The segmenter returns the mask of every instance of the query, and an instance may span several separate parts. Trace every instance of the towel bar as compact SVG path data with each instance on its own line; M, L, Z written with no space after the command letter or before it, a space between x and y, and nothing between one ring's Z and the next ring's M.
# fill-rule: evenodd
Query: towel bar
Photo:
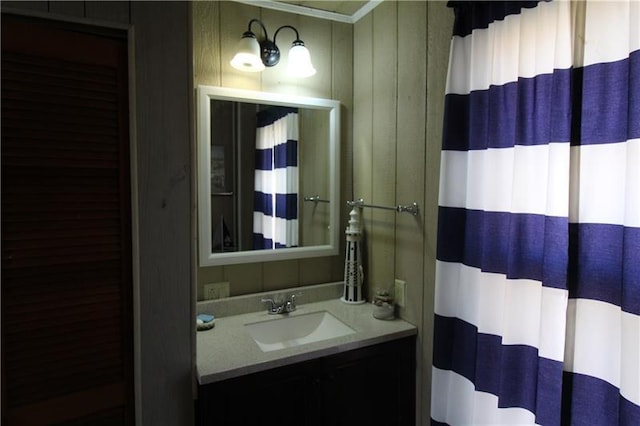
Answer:
M394 207L364 204L363 198L358 200L347 201L347 205L351 207L364 207L382 209L389 210L393 210L399 213L406 212L411 214L415 216L419 214L419 208L418 204L414 202L410 205L399 205Z

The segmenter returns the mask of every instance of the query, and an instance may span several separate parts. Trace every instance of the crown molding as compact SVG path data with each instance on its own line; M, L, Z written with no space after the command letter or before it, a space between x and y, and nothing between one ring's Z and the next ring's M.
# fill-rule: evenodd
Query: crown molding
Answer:
M372 10L380 4L381 4L383 0L371 0L358 10L352 15L351 16L352 22L350 23L355 23L372 11Z
M384 0L370 0L362 7L352 15L341 14L339 13L320 10L288 3L284 3L272 0L231 0L235 2L246 4L258 7L318 18L322 19L351 24L355 23L370 12Z

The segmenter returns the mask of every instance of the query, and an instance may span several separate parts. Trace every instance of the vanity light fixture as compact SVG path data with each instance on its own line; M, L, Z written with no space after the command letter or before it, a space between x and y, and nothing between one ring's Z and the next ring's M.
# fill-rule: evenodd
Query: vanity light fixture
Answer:
M253 72L261 72L267 67L271 67L277 65L280 59L280 51L276 43L277 36L280 30L287 28L294 31L296 37L289 52L288 59L287 74L293 77L309 77L315 74L316 71L311 62L309 50L305 46L304 42L300 40L298 32L293 26L287 25L282 26L277 29L274 35L273 41L269 39L266 28L260 20L256 19L250 19L248 26L248 30L244 32L238 46L236 54L230 63L235 68L242 71ZM256 21L262 28L264 36L263 40L259 42L256 36L251 30L251 25Z

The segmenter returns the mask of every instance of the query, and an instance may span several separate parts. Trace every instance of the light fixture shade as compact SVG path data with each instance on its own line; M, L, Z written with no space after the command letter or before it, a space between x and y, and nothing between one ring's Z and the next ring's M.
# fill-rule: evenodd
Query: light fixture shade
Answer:
M316 71L311 62L309 51L302 42L296 40L293 44L289 52L288 59L288 67L287 72L290 76L297 77L308 77L314 75Z
M230 62L231 65L238 70L250 72L258 72L263 71L265 67L262 61L260 53L260 46L254 35L251 33L245 33L239 42L237 47L236 54Z

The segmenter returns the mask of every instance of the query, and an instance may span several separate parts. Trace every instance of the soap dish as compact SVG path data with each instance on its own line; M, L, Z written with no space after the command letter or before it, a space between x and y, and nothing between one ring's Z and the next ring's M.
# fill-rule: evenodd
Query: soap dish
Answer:
M214 327L215 325L215 319L213 315L203 314L199 314L197 317L196 321L197 327L197 331L201 331L208 330Z

